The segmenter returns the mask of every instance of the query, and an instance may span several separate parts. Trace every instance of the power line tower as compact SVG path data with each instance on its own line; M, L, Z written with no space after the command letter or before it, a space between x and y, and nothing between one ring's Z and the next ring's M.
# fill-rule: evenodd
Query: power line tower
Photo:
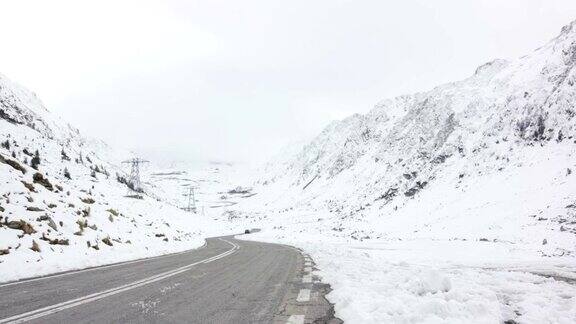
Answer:
M194 189L196 188L192 186L189 186L187 191L183 196L188 198L187 201L187 207L184 207L183 209L189 212L196 212L196 203Z
M131 165L131 170L128 181L128 189L129 187L128 195L132 192L136 192L137 193L142 192L142 188L140 178L140 165L144 163L148 163L149 161L138 158L134 158L129 160L123 161L122 163Z

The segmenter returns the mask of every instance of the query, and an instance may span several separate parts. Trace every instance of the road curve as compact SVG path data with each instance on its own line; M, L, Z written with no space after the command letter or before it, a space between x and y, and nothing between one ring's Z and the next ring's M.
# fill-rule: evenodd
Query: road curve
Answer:
M286 302L295 291L294 283L301 280L301 273L304 262L303 257L298 250L282 245L237 240L231 237L209 238L205 247L182 253L110 266L62 274L0 285L0 323L171 323L279 323L295 319L285 314ZM307 323L316 319L302 317ZM329 310L321 311L318 316L324 316Z

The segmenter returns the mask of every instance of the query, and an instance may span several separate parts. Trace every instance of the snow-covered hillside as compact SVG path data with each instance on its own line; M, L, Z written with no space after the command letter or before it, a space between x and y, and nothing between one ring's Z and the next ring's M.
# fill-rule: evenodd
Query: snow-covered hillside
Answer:
M573 285L576 273L576 23L563 27L559 36L526 56L512 61L496 60L481 66L468 79L439 86L430 91L384 100L366 115L355 115L330 125L318 136L295 154L275 160L264 168L256 185L257 196L237 206L238 212L251 215L251 225L265 228L255 238L289 243L303 247L315 256L323 273L335 289L331 298L336 304L337 314L354 323L440 323L472 322L485 323L572 323L576 317L576 290Z
M0 282L36 275L180 251L202 245L205 237L216 234L217 228L207 219L183 211L162 201L168 198L156 193L154 185L146 188L149 194L139 199L125 197L128 189L124 183L126 168L120 162L131 157L129 153L111 148L102 142L83 137L78 130L59 119L47 110L36 95L0 75Z
M575 202L572 175L576 161L576 69L576 22L563 28L559 36L530 54L514 61L497 60L480 66L470 78L438 87L428 92L384 100L366 115L356 115L332 124L296 154L267 166L260 181L261 191L270 193L275 207L288 208L296 206L317 209L328 209L345 220L349 218L362 219L372 216L387 223L409 212L422 215L413 224L434 223L425 227L405 228L410 232L430 231L431 227L438 226L457 209L459 215L466 207L485 213L484 203L501 203L514 210L513 219L531 222L539 218L557 219L557 230L563 225L566 238L575 233L574 224L565 221L573 214L568 206ZM471 217L468 213L466 222L480 218L486 223L486 216ZM475 228L475 232L484 230L484 226ZM500 215L492 221L502 222ZM439 198L433 194L443 192ZM283 197L274 194L280 191Z

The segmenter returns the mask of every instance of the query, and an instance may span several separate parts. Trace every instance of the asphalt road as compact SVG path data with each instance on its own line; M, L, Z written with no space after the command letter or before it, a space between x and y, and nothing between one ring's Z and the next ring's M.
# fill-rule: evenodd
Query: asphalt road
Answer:
M296 302L296 295L302 287L304 263L309 261L297 250L287 246L238 240L230 237L208 239L204 247L178 254L38 278L0 285L0 323L18 323L22 322L41 323L287 323L330 322L331 307L323 297L324 290L314 294L314 286L307 287L313 296L304 303ZM291 315L287 311L294 312L309 315Z

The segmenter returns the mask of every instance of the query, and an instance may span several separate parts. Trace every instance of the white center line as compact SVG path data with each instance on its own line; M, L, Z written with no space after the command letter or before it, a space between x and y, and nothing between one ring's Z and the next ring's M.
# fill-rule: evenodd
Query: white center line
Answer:
M307 265L304 269L304 272L306 272L310 273L312 270L312 268L308 266Z
M311 283L312 281L312 276L310 275L306 275L304 276L303 277L303 283Z
M8 318L0 319L0 324L9 323L20 323L43 317L54 313L80 305L94 301L142 286L171 277L191 269L194 266L199 264L212 262L234 253L240 247L236 244L220 238L219 239L232 245L233 247L229 250L213 257L190 264L168 271L140 280L124 285L89 295L64 302L17 315Z
M297 297L297 302L309 302L310 300L310 290L308 289L301 289Z
M305 319L305 315L291 315L288 320L287 323L288 324L303 324Z

